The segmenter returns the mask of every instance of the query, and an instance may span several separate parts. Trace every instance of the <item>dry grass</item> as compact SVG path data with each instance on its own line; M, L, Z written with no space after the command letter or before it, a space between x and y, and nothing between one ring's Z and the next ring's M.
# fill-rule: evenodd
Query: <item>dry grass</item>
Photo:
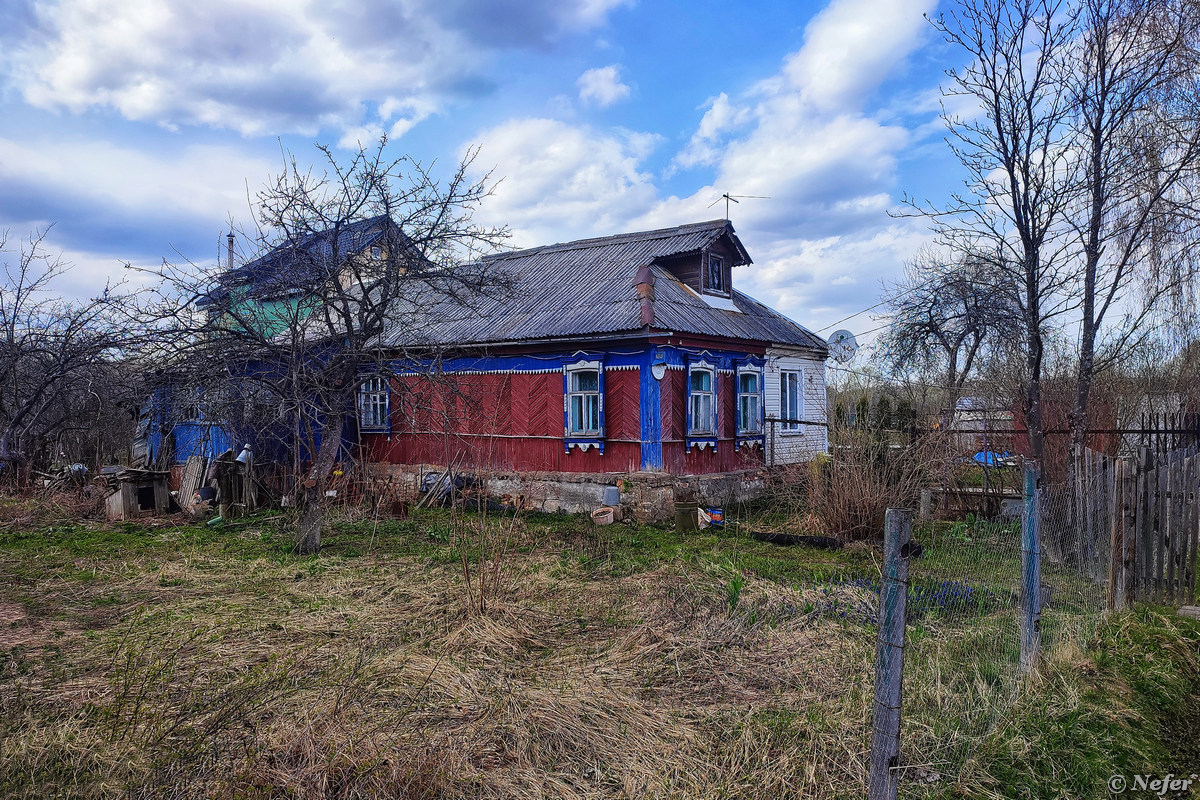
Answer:
M434 510L402 523L365 518L328 537L320 557L294 557L285 520L250 521L220 531L160 520L154 525L54 524L0 533L0 744L0 795L8 797L286 798L753 798L862 796L868 746L875 631L860 621L876 599L861 581L878 575L876 553L863 542L839 552L769 546L725 531L680 537L659 528L594 527L572 518L494 519L494 531L471 528L480 520ZM910 623L904 702L905 797L943 797L982 782L979 743L1002 724L1018 697L1012 555L1001 540L989 550L984 529L928 535L925 554L914 566L914 582L962 579L993 593L997 602L969 613L933 613ZM1049 611L1047 630L1062 631L1087 615L1066 605Z
M355 558L238 557L209 546L172 545L170 532L146 533L168 543L146 554L48 558L47 571L31 576L29 555L0 552L0 566L25 576L8 590L8 606L57 625L57 635L13 644L0 671L0 790L7 796L348 798L353 797L540 798L844 796L861 788L867 740L871 637L815 615L793 613L804 593L748 575L733 612L727 594L728 571L678 563L631 575L596 574L525 530L483 614L467 599L459 564L451 557L373 554ZM230 535L254 542L255 530Z

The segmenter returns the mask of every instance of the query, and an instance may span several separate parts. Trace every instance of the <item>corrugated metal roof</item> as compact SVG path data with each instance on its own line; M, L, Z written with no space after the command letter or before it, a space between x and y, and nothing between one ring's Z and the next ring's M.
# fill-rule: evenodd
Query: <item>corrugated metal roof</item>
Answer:
M507 277L508 289L493 296L475 296L466 303L438 301L434 290L410 297L414 306L425 306L418 340L444 346L553 339L643 331L634 279L640 266L653 265L655 292L653 329L810 348L826 353L826 344L821 338L750 297L734 290L732 300L741 313L712 307L656 261L698 251L727 235L738 256L736 264L750 263L750 258L728 222L719 220L664 229L556 244L485 257L480 264ZM413 316L398 314L406 322L385 334L384 345L414 345Z
M225 286L266 283L272 284L283 282L306 287L310 285L314 276L327 276L330 270L336 270L347 257L361 253L384 237L390 221L386 214L344 225L337 233L336 241L337 263L332 260L335 252L333 230L314 232L292 243L277 247L265 255L221 275L221 283Z

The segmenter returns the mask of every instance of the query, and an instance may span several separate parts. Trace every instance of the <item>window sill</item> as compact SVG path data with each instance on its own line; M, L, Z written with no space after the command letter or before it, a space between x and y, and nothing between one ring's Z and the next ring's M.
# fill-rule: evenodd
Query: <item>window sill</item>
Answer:
M715 434L711 435L689 435L686 440L686 451L690 451L694 447L703 450L711 446L713 453L717 452L718 446L718 437Z
M779 435L787 437L802 436L806 434L805 426L793 429L783 429L779 430Z
M576 448L583 452L596 448L600 454L604 454L605 444L605 439L598 437L569 437L564 440L564 452L569 454L572 448Z

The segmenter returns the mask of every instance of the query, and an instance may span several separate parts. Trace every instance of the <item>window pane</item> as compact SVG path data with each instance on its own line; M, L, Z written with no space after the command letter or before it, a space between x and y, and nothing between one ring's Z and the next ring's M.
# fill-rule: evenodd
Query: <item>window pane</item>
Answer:
M571 391L598 391L598 372L594 371L576 371L571 373Z
M723 264L722 260L718 257L714 256L710 256L709 261L709 288L719 290L723 290L723 272L722 268Z
M571 431L578 431L582 429L582 421L583 417L582 410L582 396L572 396L570 399L570 417L569 426Z
M711 391L711 372L701 370L691 372L691 390L706 392Z
M748 393L758 394L758 387L757 374L751 373L744 373L739 376L739 391L742 393Z
M585 395L587 411L586 419L589 431L598 431L600 427L599 422L599 400L598 395Z
M759 428L759 397L755 394L742 395L739 399L739 418L738 423L740 431L757 431Z

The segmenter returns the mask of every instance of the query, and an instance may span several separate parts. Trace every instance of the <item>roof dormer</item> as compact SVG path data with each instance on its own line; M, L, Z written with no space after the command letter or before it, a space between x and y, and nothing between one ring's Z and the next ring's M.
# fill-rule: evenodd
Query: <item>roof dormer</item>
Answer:
M724 298L732 297L732 268L751 263L750 257L733 231L732 225L725 221L723 225L717 227L705 241L699 242L696 249L669 255L658 260L659 265L665 268L687 286L700 294Z

